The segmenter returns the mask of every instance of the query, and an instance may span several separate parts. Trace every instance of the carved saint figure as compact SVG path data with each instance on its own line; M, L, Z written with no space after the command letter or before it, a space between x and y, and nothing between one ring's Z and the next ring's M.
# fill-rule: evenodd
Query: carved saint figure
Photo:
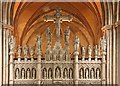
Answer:
M28 48L27 44L25 44L24 49L24 56L27 56L28 54Z
M22 49L20 45L18 45L18 57L20 57L22 52Z
M60 78L60 69L58 68L56 68L55 75L56 78Z
M64 33L65 38L64 39L66 44L69 44L69 40L70 30L68 29L66 29ZM69 28L69 27L68 26L68 28Z
M96 72L97 72L97 74L96 78L99 79L100 77L100 70L98 68Z
M89 77L89 69L86 69L85 73L86 71L86 79L90 78Z
M82 46L82 57L86 57L85 56L86 51L84 46Z
M30 79L30 69L27 69L27 79Z
M69 78L72 79L73 77L73 71L70 67L69 72Z
M51 43L51 38L52 40L51 36L52 36L51 32L49 28L47 28L46 37L47 35L48 45Z
M84 73L83 68L81 68L80 71L80 78L83 79Z
M9 44L11 53L12 52L14 52L14 48L15 48L16 41L13 35L12 34L9 38Z
M67 78L67 73L68 73L67 69L64 69L64 78Z
M41 51L42 47L42 40L41 36L39 36L37 35L36 45L37 49L40 49Z
M88 45L88 57L91 57L92 55L92 49L91 45Z
M22 79L25 79L25 70L23 68L21 71L21 75Z
M15 78L18 79L19 79L19 69L17 68L15 72Z
M96 44L94 48L94 54L96 58L98 55L98 46Z
M36 71L33 67L32 71L32 75L33 79L36 79Z
M31 46L30 51L30 56L33 57L34 55L34 50L35 52L34 47L35 46Z
M80 41L78 37L76 35L74 42L74 50L77 51L79 50L79 45Z
M94 69L92 69L91 72L91 78L94 79Z
M47 77L47 71L44 67L43 72L43 78L46 79Z
M49 69L48 74L48 78L51 79L52 79L52 69Z
M100 40L100 42L101 48L103 52L106 52L107 46L107 39L103 36Z

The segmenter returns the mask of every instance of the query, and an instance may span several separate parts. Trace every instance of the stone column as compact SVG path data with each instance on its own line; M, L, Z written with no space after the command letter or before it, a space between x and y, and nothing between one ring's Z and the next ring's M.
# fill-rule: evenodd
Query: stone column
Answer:
M78 84L79 75L78 64L78 57L79 53L80 52L76 51L74 53L74 80L75 86L79 85Z
M38 66L37 64L38 68L37 66L38 70L37 68L38 71L37 75L39 80L38 84L42 83L41 82L41 72L42 74L41 69L41 61L42 55L42 51L38 49L37 52L38 50L37 54L38 60Z
M107 65L106 73L105 77L106 75L106 80L107 84L111 84L112 74L112 30L111 32L112 26L111 25L107 25L105 26L101 29L105 30L104 36L105 35L107 39L107 56L106 63ZM104 56L103 55L103 57L104 57Z
M3 59L1 58L3 58L2 55L2 25L0 23L0 86L2 86L3 79L2 75L3 71L2 64ZM0 21L2 21L2 1L0 1Z
M106 59L105 61L106 57L106 51L102 51L102 71L101 75L102 83L104 86L106 83Z
M120 58L120 52L119 54L120 48L120 37L119 39L120 35L120 19L119 21L115 23L116 31L116 59L115 64L116 62L116 68L115 72L116 76L115 74L116 80L116 84L120 85L120 78L119 73L120 75L120 69L119 64L120 60L119 56Z
M10 62L9 67L10 65L9 70L10 70L9 73L10 71L9 75L10 73L9 78L9 84L12 85L13 85L13 83L14 77L13 79L14 75L14 69L13 71L14 63L13 65L14 52L10 51L9 56L10 54Z

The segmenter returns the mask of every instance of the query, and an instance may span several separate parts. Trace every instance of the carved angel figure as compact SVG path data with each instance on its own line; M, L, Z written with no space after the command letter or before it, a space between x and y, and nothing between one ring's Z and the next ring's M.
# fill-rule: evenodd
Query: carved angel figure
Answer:
M24 56L27 56L28 54L28 48L27 44L25 44L24 49Z
M9 43L10 51L13 52L15 47L16 41L13 35L12 34L9 38Z
M91 57L92 55L92 49L91 45L88 45L88 57Z
M34 54L35 49L34 51L34 46L31 46L30 50L30 54L32 58Z
M85 56L86 51L84 46L82 46L82 57L86 57Z
M37 35L36 45L37 49L40 49L41 51L42 47L42 40L41 36L39 36Z
M79 45L80 41L78 37L76 35L74 42L74 50L77 51L79 50Z
M47 28L46 37L47 35L48 45L52 42L51 41L52 37L51 39L52 34L49 28Z
M20 45L18 45L18 57L20 57L22 52L22 49Z
M70 43L69 42L69 40L70 30L68 29L66 29L64 33L65 37L64 39L66 44ZM68 26L68 28L69 28L69 27Z
M106 52L107 46L107 39L103 36L100 40L100 44L102 51Z
M94 55L97 56L98 56L98 47L99 46L95 45L94 50Z

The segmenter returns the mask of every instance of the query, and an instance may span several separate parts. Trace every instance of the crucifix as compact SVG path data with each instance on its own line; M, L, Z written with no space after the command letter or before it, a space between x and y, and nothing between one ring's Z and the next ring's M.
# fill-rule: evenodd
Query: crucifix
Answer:
M61 27L60 23L64 22L62 21L67 21L68 22L72 21L73 18L69 15L63 15L62 16L61 11L58 7L58 9L56 9L56 14L53 16L47 16L49 15L44 16L44 21L48 22L49 21L53 21L56 25L56 39L58 43L60 40L60 27L61 29L60 25Z

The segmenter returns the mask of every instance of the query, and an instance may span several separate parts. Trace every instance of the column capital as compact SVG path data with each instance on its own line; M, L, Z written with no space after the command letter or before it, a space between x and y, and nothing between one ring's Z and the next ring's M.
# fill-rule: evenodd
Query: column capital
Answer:
M111 30L112 30L112 25L106 25L101 28L103 36L107 35L106 34L106 31Z
M110 30L112 27L112 25L106 25L102 27L101 30Z
M116 21L114 25L116 26L114 27L116 27L120 26L120 20Z

